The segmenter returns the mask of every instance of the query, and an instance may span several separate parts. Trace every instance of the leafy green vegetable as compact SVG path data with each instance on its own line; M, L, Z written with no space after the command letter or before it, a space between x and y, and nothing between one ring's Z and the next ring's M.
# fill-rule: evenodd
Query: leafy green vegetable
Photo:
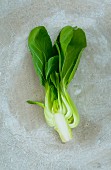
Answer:
M36 72L39 77L41 83L44 87L45 89L45 102L44 104L40 102L30 101L26 101L30 104L36 104L44 108L44 113L47 124L52 127L58 132L62 142L66 142L72 139L72 131L71 129L75 127L79 124L79 115L76 107L70 96L67 91L67 89L68 85L74 76L78 66L83 51L86 46L87 46L85 32L81 29L76 27L66 26L61 30L53 46L51 40L45 27L44 26L40 26L35 28L30 32L28 40L28 45L31 53L34 66Z

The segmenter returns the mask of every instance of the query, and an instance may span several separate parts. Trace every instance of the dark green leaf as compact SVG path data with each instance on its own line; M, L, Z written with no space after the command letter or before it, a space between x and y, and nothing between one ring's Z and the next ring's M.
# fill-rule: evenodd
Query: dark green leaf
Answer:
M52 102L57 99L57 90L54 85L53 86L52 85L50 89L51 93L51 97L50 98L51 102Z
M61 71L64 58L63 53L61 49L60 42L60 32L57 38L53 47L53 51L54 49L59 56L59 72L61 75Z
M35 28L30 32L28 39L28 45L32 55L34 66L36 72L39 77L42 84L43 85L45 85L45 64L48 60L51 56L52 58L52 45L51 40L47 32L47 31L44 26L40 26Z
M48 61L46 65L45 73L46 75L46 79L49 77L52 72L59 72L59 56L57 55L58 56L51 57Z
M67 26L63 28L60 33L60 39L59 39L62 51L63 51L64 57L66 55L66 51L69 44L73 36L73 29L74 31L73 27L69 26Z
M68 79L68 83L67 81L68 85L72 79L73 78L79 64L82 53L84 49L85 48L83 48L78 56L76 63L74 63L73 69Z
M60 82L59 73L55 72L53 72L50 76L51 81L56 88L58 89L59 83Z
M75 27L74 28L69 26L68 27L64 27L61 31L60 36L60 42L61 48L63 52L64 56L64 61L62 67L61 75L61 79L64 79L64 83L67 84L69 82L70 82L74 75L76 70L79 63L80 57L80 55L79 55L82 50L86 47L86 39L84 31L82 29ZM67 80L70 79L69 81Z
M56 88L57 88L56 79L56 75L54 71L50 76L51 81Z
M40 81L42 85L45 85L45 80L46 82L45 77L45 70L44 69L45 65L44 67L45 63L44 58L41 52L42 51L39 51L36 47L35 48L32 44L30 48L31 49L32 59L34 66L35 71L36 73L39 77ZM39 57L40 56L42 57Z

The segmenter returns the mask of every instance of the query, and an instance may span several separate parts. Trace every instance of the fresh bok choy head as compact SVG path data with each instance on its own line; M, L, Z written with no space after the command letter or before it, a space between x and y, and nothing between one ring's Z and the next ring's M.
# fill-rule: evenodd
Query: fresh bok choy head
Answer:
M72 128L75 128L79 123L80 118L76 107L70 96L67 91L68 86L70 82L74 76L80 61L81 55L85 47L87 46L86 41L86 37L84 31L80 28L68 26L65 26L60 32L54 44L55 45L53 45L46 29L44 26L38 26L31 31L28 38L28 43L29 49L31 53L34 66L36 74L39 76L40 83L44 86L45 90L45 101L44 103L36 101L26 101L31 104L36 104L42 107L43 107L44 111L45 118L48 125L54 128L58 133L62 141L62 142L66 142L72 139Z

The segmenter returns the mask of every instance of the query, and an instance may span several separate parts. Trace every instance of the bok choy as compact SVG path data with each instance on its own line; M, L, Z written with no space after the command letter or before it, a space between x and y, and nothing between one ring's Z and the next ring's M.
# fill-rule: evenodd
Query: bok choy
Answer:
M85 47L87 46L85 33L84 32L81 28L76 27L66 26L62 28L54 44L55 45L53 45L46 29L44 26L38 26L31 31L28 38L28 43L29 49L31 53L34 66L36 74L39 76L40 83L44 86L45 92L45 102L43 103L36 101L26 101L31 104L36 104L42 107L43 107L44 111L45 118L48 125L54 128L58 133L62 141L62 142L66 142L72 139L72 128L75 128L79 123L80 118L79 117L78 111L75 105L67 91L68 86L74 76L80 61L81 55Z

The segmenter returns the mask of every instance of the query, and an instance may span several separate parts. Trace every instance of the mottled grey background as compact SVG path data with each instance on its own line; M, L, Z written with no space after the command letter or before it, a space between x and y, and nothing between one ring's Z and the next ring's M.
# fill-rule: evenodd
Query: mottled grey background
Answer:
M0 170L82 170L111 170L111 0L46 0L0 0L0 83L0 162ZM57 134L53 129L48 127L44 119L43 110L37 106L29 105L25 102L28 99L44 100L44 90L40 85L34 71L31 59L27 46L27 38L29 33L32 28L41 25L45 25L53 41L62 27L66 25L78 26L83 28L86 31L88 46L84 52L76 75L69 87L69 91L78 108L81 118L80 126L73 130L73 140L66 144L62 144Z

